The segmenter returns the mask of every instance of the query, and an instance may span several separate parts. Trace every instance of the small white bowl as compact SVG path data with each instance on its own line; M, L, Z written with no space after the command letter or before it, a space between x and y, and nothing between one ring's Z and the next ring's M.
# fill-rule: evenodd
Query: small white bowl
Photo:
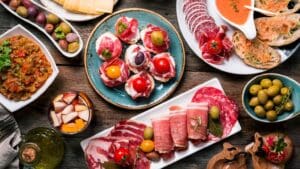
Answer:
M50 64L53 71L46 81L43 85L43 86L38 89L28 100L22 101L15 101L7 99L6 97L1 94L0 95L0 104L4 106L8 111L13 112L14 112L24 107L34 101L43 94L52 83L53 83L59 72L59 71L52 56L49 52L44 44L36 37L31 33L27 29L20 25L17 25L6 32L0 36L0 39L11 37L11 36L22 35L32 40L37 44L38 44L45 55Z
M217 12L220 17L228 23L236 28L240 30L245 34L246 38L250 40L255 38L257 34L257 33L254 21L254 11L252 10L250 10L250 14L248 16L247 20L244 24L240 25L232 22L222 15L217 6L217 4L216 6ZM251 7L254 7L254 0L251 0ZM213 1L215 1L215 5L216 4L216 0Z

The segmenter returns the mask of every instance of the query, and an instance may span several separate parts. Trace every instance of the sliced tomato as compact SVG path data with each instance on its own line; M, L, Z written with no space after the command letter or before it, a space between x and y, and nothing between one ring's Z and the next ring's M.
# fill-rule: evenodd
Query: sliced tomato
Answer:
M216 55L220 53L221 53L222 49L223 49L223 45L222 42L219 38L215 38L215 39L210 40L207 42L207 46L206 47L208 51L208 53Z
M122 147L118 149L114 152L114 159L116 163L121 165L126 164L126 161L127 163L130 159L130 157L129 150L126 148Z

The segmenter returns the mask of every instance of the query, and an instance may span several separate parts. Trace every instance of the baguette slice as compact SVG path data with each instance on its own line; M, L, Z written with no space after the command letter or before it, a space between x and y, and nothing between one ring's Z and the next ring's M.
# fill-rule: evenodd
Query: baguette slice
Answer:
M259 8L270 11L279 15L282 15L289 14L297 12L300 8L300 0L255 0L255 5L258 9ZM271 16L271 15L264 14L264 15Z
M263 41L268 43L271 46L281 46L290 44L294 42L300 38L300 14L291 14L287 15L283 15L272 17L266 17L256 18L255 23L258 35L258 38Z
M270 69L275 67L280 64L281 60L281 57L279 53L274 49L270 47L267 43L263 42L257 38L253 40L249 40L245 37L243 33L239 31L235 31L233 35L232 41L235 49L236 54L244 61L244 63L252 67L260 69Z
M54 0L54 2L59 3L57 4L63 5L65 0Z

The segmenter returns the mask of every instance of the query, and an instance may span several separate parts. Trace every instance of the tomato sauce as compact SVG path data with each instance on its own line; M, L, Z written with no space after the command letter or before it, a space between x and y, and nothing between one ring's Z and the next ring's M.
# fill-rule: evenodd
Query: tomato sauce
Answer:
M216 0L216 3L217 7L222 15L229 20L234 23L241 25L245 23L246 22L250 12L251 11L243 6L247 5L251 6L251 0Z

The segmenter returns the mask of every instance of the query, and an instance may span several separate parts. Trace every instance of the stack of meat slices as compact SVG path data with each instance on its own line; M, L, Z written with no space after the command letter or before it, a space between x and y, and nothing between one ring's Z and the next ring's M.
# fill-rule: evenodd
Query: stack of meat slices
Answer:
M209 133L208 128L208 111L211 106L218 106L221 111L219 119L223 129L222 139L229 135L235 123L237 122L239 110L235 102L228 97L220 90L213 87L205 87L198 90L194 96L191 103L190 103L184 108L177 106L171 106L169 109L170 113L169 116L161 117L152 119L152 124L154 133L155 151L161 154L166 154L170 153L175 149L186 149L188 145L188 140L190 140L194 143L197 143L205 141L221 139Z
M86 159L89 169L102 169L105 162L114 161L114 154L116 150L122 147L128 149L130 154L130 158L127 162L130 167L137 169L150 169L150 162L147 158L144 153L139 150L138 148L143 139L143 134L146 127L144 124L131 121L122 121L115 125L114 129L110 132L108 136L95 138L89 141L88 145L85 150L85 155Z
M194 35L196 39L199 43L199 46L202 52L202 57L209 62L215 64L222 64L224 59L228 59L231 54L233 46L230 40L225 36L225 32L227 31L227 27L223 25L219 27L216 24L213 18L209 15L207 7L207 0L185 0L183 7L183 11L185 15L185 19L188 26L190 30Z

